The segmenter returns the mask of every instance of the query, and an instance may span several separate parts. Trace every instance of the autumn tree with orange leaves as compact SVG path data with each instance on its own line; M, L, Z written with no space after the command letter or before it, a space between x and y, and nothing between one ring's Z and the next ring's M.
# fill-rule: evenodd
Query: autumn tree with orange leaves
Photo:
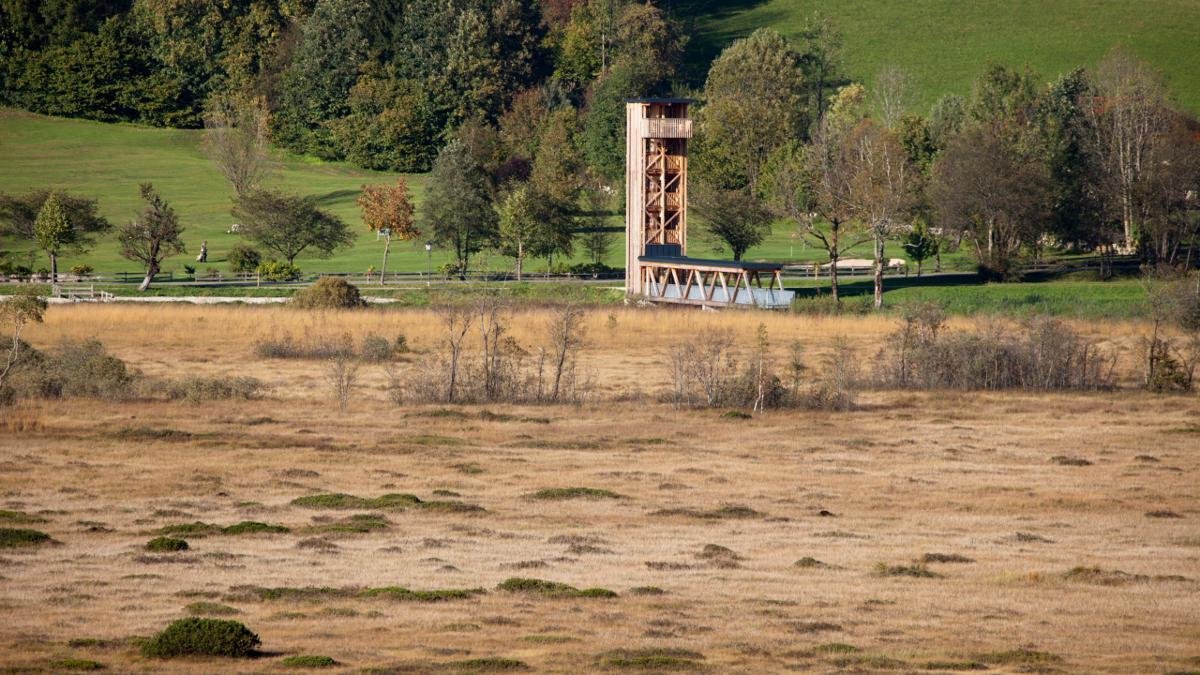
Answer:
M357 203L362 208L363 220L371 231L383 236L385 243L380 275L380 285L384 283L390 246L393 238L403 241L413 240L421 235L420 230L416 227L414 206L409 193L405 179L401 176L394 185L364 185Z

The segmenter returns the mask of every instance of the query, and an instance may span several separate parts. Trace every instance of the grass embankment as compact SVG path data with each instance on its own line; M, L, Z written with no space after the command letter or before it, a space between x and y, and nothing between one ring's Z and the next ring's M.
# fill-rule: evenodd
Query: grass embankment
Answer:
M952 315L1000 315L1021 317L1042 314L1072 318L1137 319L1145 316L1145 291L1137 279L1098 281L1061 280L1014 283L982 283L973 275L918 276L885 278L885 312L894 312L914 302L936 302ZM489 293L531 305L569 303L592 305L617 305L625 301L620 280L598 284L559 281L551 282L497 283L440 283L429 286L407 283L395 286L362 285L364 296L393 300L392 307L426 307L466 301ZM289 297L298 286L230 286L156 285L145 294L137 292L135 284L104 284L96 286L122 297L237 297L242 298ZM829 312L828 280L787 279L785 285L798 293L794 311L807 314ZM873 287L870 277L843 278L841 288L845 311L852 314L871 311ZM34 285L34 289L45 296L50 291L47 285ZM0 294L13 291L16 287L0 287Z

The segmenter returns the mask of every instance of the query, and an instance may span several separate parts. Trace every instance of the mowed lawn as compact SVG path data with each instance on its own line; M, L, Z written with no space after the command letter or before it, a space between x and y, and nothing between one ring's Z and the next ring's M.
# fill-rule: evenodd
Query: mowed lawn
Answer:
M687 0L682 9L694 22L689 52L692 79L701 84L710 59L731 41L761 27L772 27L789 36L797 37L811 13L817 10L832 18L845 35L845 73L852 79L870 84L882 65L893 64L906 69L914 78L916 111L924 113L942 93L968 94L973 80L989 62L1031 66L1048 81L1079 66L1094 66L1112 46L1122 44L1163 71L1178 102L1190 110L1200 110L1200 71L1195 67L1200 48L1200 8L1194 0L1148 0L1142 3L1125 0L910 0L866 0L843 2L836 0L770 0L764 3L742 0L719 4Z

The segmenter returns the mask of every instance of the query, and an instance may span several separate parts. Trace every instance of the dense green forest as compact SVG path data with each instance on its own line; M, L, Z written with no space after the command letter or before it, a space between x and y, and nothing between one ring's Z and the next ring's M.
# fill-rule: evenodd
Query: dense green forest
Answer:
M792 2L780 28L738 29L739 39L722 39L714 30L762 13L757 4L656 3L612 0L0 0L0 92L6 105L53 115L204 130L204 150L227 179L246 237L270 258L330 257L354 243L343 217L325 212L311 197L271 192L269 144L305 156L386 172L428 172L414 195L401 183L388 200L397 212L363 218L373 230L432 240L464 271L481 252L565 261L585 250L597 266L610 258L613 235L606 231L621 190L624 99L673 93L697 98L693 204L710 246L738 258L786 227L831 261L867 245L879 265L898 247L916 263L966 251L989 276L1012 277L1029 260L1058 249L1140 254L1148 263L1195 264L1200 180L1200 126L1154 63L1122 47L1092 49L1096 59L1042 74L1025 63L974 62L969 90L932 93L925 73L848 48L866 25L856 19L849 31L830 13L797 14ZM65 194L52 201L72 208L37 223L53 189L0 197L0 228L57 260L59 252L86 250L113 232L89 200ZM303 229L295 223L312 223L312 238L280 244L280 228Z

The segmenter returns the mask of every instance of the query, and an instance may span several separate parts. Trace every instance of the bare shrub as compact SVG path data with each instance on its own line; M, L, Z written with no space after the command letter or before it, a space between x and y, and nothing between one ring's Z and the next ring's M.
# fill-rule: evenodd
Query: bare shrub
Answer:
M165 398L171 400L186 400L190 402L200 402L218 400L247 400L255 398L261 393L263 386L261 381L253 377L237 376L191 376L179 379L163 379L145 378L138 380L136 390L138 397L155 398Z
M553 382L548 397L550 401L570 400L575 402L578 393L577 366L578 355L584 344L585 337L582 324L584 315L583 309L576 305L564 305L556 310L552 316L549 327L551 366L553 370Z
M1195 385L1195 374L1200 361L1200 277L1175 276L1170 270L1151 272L1143 282L1147 295L1147 303L1151 319L1151 335L1143 340L1146 389L1157 392L1191 392Z
M335 336L309 332L304 338L296 337L289 333L262 338L255 343L255 354L262 358L331 359L352 357L355 353L354 341L349 334Z
M331 360L326 374L326 378L330 385L335 399L342 411L346 409L356 387L358 378L359 363L355 360L343 357Z
M511 307L497 298L487 297L469 305L458 305L439 308L437 312L443 331L439 349L404 370L392 367L386 368L389 396L395 403L414 402L470 403L489 402L563 402L580 403L591 388L591 381L580 372L577 359L583 347L583 311L576 307L563 308L554 314L546 330L548 344L535 348L535 358L508 333L512 314Z
M753 349L743 353L737 349L733 333L728 330L712 330L677 344L667 353L673 378L669 398L676 407L721 407L750 408L756 411L775 408L847 409L853 404L852 390L858 374L854 366L854 354L847 348L824 361L817 378L810 385L804 382L805 369L803 345L797 341L788 346L788 363L780 369L770 350L769 336L764 325L759 325Z
M1046 317L1036 317L1018 322L995 319L983 320L971 331L947 331L943 329L944 317L938 308L926 305L908 308L900 329L890 337L878 358L881 367L877 376L882 385L921 389L999 390L1008 389L1045 390L1086 390L1112 387L1115 358L1059 320Z
M859 380L859 369L856 355L851 347L842 339L838 337L834 342L831 351L823 357L821 370L814 386L800 402L806 407L830 410L846 411L854 408Z

